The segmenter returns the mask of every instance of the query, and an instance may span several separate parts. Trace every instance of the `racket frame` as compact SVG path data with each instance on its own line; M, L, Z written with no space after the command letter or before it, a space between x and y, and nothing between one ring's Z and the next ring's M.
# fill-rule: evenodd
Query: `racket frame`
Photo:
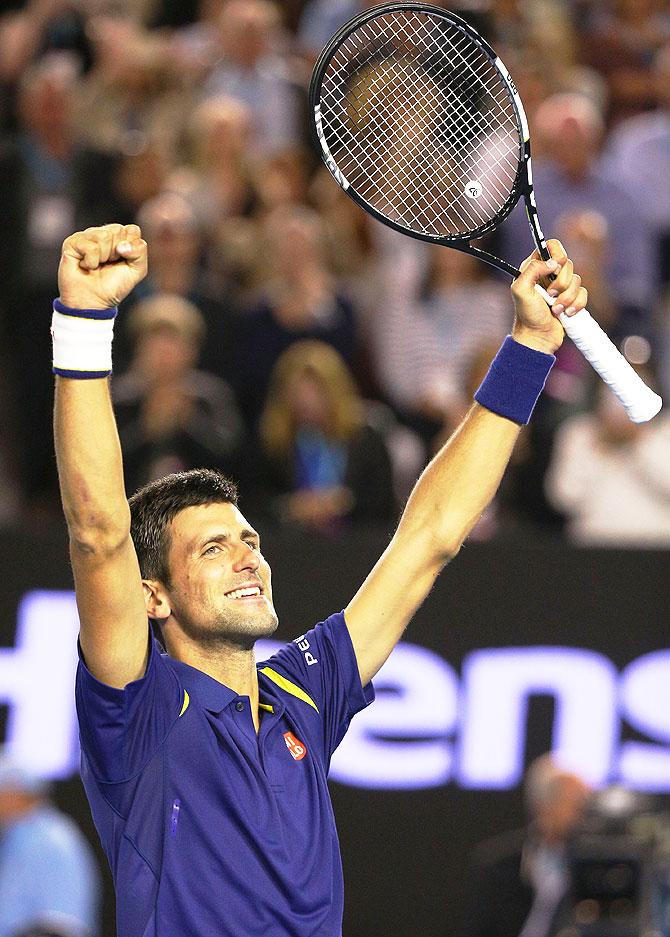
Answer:
M523 196L534 242L542 258L546 260L551 257L540 226L532 180L530 137L527 119L517 88L507 68L491 46L462 18L452 12L430 4L412 2L374 5L352 19L336 32L321 52L315 64L309 88L310 127L314 144L334 179L349 196L376 219L399 232L427 242L450 247L472 255L516 279L520 272L517 267L481 248L470 243L493 232L510 213ZM504 204L491 219L465 236L439 235L418 232L394 221L378 211L351 186L339 167L328 146L325 136L320 102L322 86L326 71L335 54L349 36L370 20L380 16L398 12L424 13L442 18L466 34L486 56L501 76L513 106L520 142L517 172L512 188Z
M542 260L549 260L551 256L540 225L533 185L529 128L522 102L515 84L508 70L490 45L464 19L429 3L381 3L370 8L346 23L329 41L317 59L309 88L309 105L312 116L311 129L315 145L338 185L367 212L384 224L416 239L449 247L471 255L516 279L521 270L506 261L470 243L496 229L523 196L532 236ZM413 230L398 223L379 212L350 186L329 149L324 133L320 102L321 89L326 70L336 52L349 36L367 22L381 15L396 12L422 12L445 20L465 33L486 56L502 78L515 114L520 144L517 172L507 200L494 216L481 226L462 236L431 235ZM558 316L567 333L582 353L622 402L631 420L638 423L651 419L662 407L662 399L646 385L587 311L583 309L571 319L564 311ZM538 283L535 288L551 308L555 301Z

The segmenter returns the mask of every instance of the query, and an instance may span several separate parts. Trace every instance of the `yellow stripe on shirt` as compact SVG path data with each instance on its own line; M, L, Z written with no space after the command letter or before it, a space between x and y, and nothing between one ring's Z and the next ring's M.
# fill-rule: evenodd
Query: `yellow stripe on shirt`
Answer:
M318 708L309 695L300 687L290 681L269 667L263 667L260 671L282 689L291 695L305 702L313 708L318 713Z

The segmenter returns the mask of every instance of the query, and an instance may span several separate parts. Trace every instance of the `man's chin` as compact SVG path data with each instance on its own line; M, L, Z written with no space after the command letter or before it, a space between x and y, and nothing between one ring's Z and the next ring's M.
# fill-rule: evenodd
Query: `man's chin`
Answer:
M272 637L278 628L278 619L275 613L268 616L264 622L258 624L255 635L254 640L257 640Z
M277 616L273 609L268 608L253 614L246 614L227 621L224 629L229 639L250 650L257 640L269 638L276 632L278 625Z

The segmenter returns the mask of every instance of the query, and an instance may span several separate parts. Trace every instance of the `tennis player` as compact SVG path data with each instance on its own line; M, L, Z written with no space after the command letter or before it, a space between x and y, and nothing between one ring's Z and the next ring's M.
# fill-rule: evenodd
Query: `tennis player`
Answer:
M276 631L270 569L261 552L259 535L238 509L235 485L217 473L203 469L163 478L125 501L121 454L109 393L112 331L118 305L147 272L147 247L137 226L115 224L77 232L64 242L53 318L56 450L81 625L76 697L81 735L83 780L116 886L118 937L336 937L342 933L343 885L338 840L326 780L330 758L355 714L373 700L372 681L445 564L453 558L497 488L522 424L527 423L564 335L556 313L583 309L587 294L559 242L549 242L553 261L528 260L511 289L517 318L463 422L418 480L390 545L350 603L262 663L254 661L254 642ZM533 288L540 281L559 295L552 314ZM163 653L150 634L148 617L159 625L168 654Z

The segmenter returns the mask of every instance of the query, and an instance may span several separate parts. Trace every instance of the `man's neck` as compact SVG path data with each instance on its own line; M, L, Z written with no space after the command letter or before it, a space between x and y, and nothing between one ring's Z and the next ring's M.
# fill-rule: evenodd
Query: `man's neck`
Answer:
M177 647L168 648L171 656L199 670L233 690L239 695L249 697L252 716L257 732L259 727L258 707L259 701L258 680L254 650L225 645L220 645L209 648L189 642L183 642Z

